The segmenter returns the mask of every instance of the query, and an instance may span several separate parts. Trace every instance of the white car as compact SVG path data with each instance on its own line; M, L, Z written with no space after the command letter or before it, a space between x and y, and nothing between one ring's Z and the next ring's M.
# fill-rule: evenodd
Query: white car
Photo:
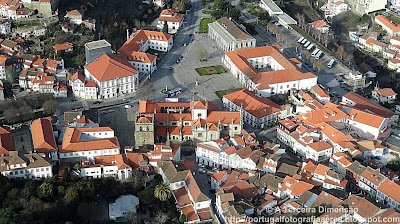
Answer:
M127 104L124 106L126 110L127 109L128 109L132 107L132 105Z

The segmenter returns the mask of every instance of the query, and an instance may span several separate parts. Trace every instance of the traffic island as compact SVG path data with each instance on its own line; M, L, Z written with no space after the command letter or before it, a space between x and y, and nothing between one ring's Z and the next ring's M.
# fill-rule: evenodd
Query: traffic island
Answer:
M209 67L203 67L194 69L196 70L196 71L200 76L207 75L220 74L225 72L225 69L221 66L211 66Z

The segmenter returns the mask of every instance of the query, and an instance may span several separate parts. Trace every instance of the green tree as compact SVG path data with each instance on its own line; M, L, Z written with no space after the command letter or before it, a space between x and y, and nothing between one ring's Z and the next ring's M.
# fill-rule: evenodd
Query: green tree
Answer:
M54 99L50 100L48 100L44 102L43 107L44 113L50 115L54 114L57 110L58 110L59 106L58 102Z
M164 21L163 28L162 32L164 33L168 33L168 26L167 21Z
M171 193L169 188L168 185L164 182L160 182L155 188L154 192L154 196L161 201L165 201L171 197Z
M185 223L186 221L187 220L185 215L183 214L181 214L179 218L179 222L181 223Z
M201 0L201 5L203 8L206 4L206 0Z
M75 163L77 164L74 164L73 169L76 170L80 170L81 167L79 163Z
M88 181L87 180L83 181L80 181L75 183L75 187L79 194L80 198L84 198L90 200L94 198L95 194L95 189L94 185L92 181Z
M207 50L203 47L198 47L196 50L196 54L198 58L199 61L206 61L209 56L209 54Z
M20 190L17 188L13 188L12 190L7 193L7 197L10 199L14 200L18 198L19 196Z
M68 204L73 203L78 201L79 196L78 191L74 188L76 187L70 186L69 188L68 186L64 199Z
M155 200L154 192L154 188L148 187L144 189L143 190L138 192L138 197L140 201L140 203L142 203L148 205L152 205Z
M53 185L49 183L43 183L39 186L38 191L38 196L42 199L48 199L52 197L53 197L54 192L53 189Z
M17 221L17 217L18 217L13 208L14 207L6 207L1 209L0 210L0 224L15 224Z
M64 186L60 186L57 188L57 192L60 197L61 195L61 197L65 195L66 191Z

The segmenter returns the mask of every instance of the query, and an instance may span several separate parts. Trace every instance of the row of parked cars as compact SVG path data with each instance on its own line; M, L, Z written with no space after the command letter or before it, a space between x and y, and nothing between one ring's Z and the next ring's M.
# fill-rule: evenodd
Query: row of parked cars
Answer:
M297 42L301 44L304 48L310 52L312 52L311 55L313 57L317 59L319 59L323 57L323 52L319 49L312 43L310 41L303 37L300 37Z
M213 168L209 166L207 166L203 164L198 164L199 170L198 168L199 173L204 173L202 174L208 173L206 174L211 175L215 172L218 171L218 168L214 167L216 168Z

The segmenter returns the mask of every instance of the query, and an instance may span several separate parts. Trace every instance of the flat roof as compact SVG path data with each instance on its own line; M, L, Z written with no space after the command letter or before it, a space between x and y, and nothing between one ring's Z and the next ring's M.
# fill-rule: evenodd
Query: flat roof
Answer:
M284 22L285 23L289 25L294 24L294 25L297 24L297 21L295 20L285 13L283 14L276 15L279 19L279 20Z
M284 12L271 0L261 0L265 5L275 13Z
M103 40L94 41L86 43L85 46L86 47L89 49L93 49L105 47L110 46L111 48L111 44L107 42L107 41L103 39Z

